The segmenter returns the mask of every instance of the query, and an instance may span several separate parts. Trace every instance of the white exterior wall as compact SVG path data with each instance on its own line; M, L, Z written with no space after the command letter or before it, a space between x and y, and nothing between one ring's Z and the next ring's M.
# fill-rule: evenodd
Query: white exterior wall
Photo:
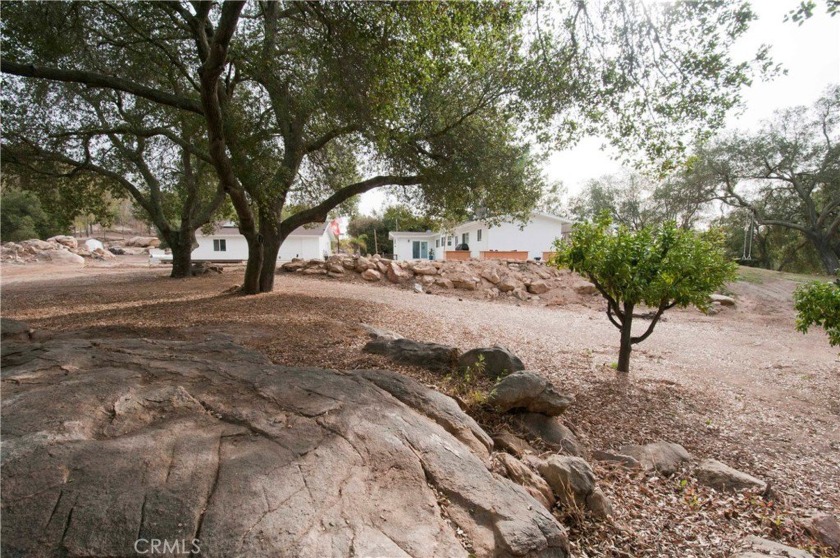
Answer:
M244 235L215 235L205 236L197 235L198 246L192 253L192 259L197 260L230 261L245 261L248 257L248 247ZM320 236L289 236L281 246L278 255L278 261L287 261L297 257L305 259L323 258L325 252L330 253L331 247L329 236L326 232ZM222 252L213 251L214 244L213 239L224 239L226 243L226 251Z
M197 241L199 245L192 253L192 259L197 260L230 261L243 261L248 259L248 247L245 237L241 235L213 235L207 236L197 235ZM224 239L226 242L226 251L222 252L217 252L213 250L214 244L213 239Z
M553 251L553 242L563 234L571 230L572 223L540 214L534 214L529 222L520 230L520 223L504 223L491 227L487 223L475 221L459 225L449 232L424 233L390 232L394 245L394 259L399 260L412 260L412 241L417 240L425 240L429 242L429 249L434 251L434 260L444 260L446 250L455 250L456 246L462 243L462 234L469 233L468 243L471 258L480 258L480 252L493 250L506 251L527 251L529 258L541 257L543 252ZM478 240L478 230L482 231L482 240ZM453 236L451 245L447 245L448 238ZM436 245L436 240L441 240L441 246Z
M318 257L323 258L325 253L328 254L332 254L331 240L328 232L325 231L322 235L318 237L318 247L319 255Z
M323 238L328 235L325 234L321 236L289 236L283 243L278 254L278 261L288 262L294 258L311 259L323 259ZM326 239L326 252L330 251L329 239Z
M430 249L434 249L434 260L445 260L445 252L448 250L453 250L457 244L453 238L451 245L447 246L447 239L453 234L446 232L440 232L433 236L430 243ZM439 239L441 242L439 246L436 244Z
M393 241L394 253L394 259L400 261L406 261L413 260L413 241L424 241L428 242L428 248L435 251L435 259L443 259L438 256L439 249L435 247L435 239L440 237L437 233L407 233L391 232L389 235Z
M481 222L472 222L457 226L454 230L455 239L451 248L453 251L455 246L462 243L462 235L467 232L469 236L468 245L470 249L470 257L479 259L481 251L490 250L488 228L486 224ZM479 229L482 231L482 241L477 241Z
M534 215L529 223L521 231L519 223L504 223L487 230L487 246L481 250L495 250L506 251L511 250L528 251L530 258L541 257L543 252L552 251L555 239L560 237L562 233L570 230L571 225L554 219L538 215ZM470 248L474 248L471 243ZM477 253L473 254L478 257Z
M392 241L393 243L393 258L398 261L403 260L410 260L412 255L411 251L412 247L411 239L410 238L395 236Z

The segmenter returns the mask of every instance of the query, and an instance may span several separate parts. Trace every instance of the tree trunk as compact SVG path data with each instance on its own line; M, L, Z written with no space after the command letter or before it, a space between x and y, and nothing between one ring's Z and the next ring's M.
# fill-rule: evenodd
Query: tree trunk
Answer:
M259 231L263 242L262 255L259 278L259 292L271 292L273 288L276 271L276 265L280 246L283 240L280 235L281 227L281 222L279 217L282 206L278 207L261 207L259 215Z
M192 248L193 247L169 244L172 252L172 271L170 277L173 278L180 278L191 277L191 267L192 261L191 256Z
M263 257L260 276L259 286L260 292L272 292L276 273L276 265L279 252L282 242L277 234L269 237L264 236Z
M835 275L840 267L840 258L828 239L822 238L818 239L815 239L813 243L819 255L825 269L829 275Z
M240 290L242 293L248 295L260 293L260 276L263 259L263 246L261 236L254 233L245 235L248 246L248 257L242 286Z
M619 356L617 371L623 373L629 373L630 358L632 350L632 340L631 342L632 332L633 306L624 304L624 318L622 322Z
M191 268L192 260L191 253L193 249L192 240L190 231L172 231L167 234L164 237L172 253L172 271L170 275L171 278L180 278L191 277Z

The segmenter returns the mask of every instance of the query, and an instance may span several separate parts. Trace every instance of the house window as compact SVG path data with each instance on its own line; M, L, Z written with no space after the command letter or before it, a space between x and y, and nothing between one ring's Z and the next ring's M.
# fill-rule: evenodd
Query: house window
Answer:
M477 236L476 240L477 242L481 242L482 240L482 231L480 228L477 232Z
M452 236L448 236L447 239L447 246L451 246L452 244L453 237Z
M436 239L436 248L439 248L440 246L440 239Z
M461 243L464 244L469 244L469 233L462 233L462 239Z
M222 252L226 251L226 239L214 239L213 241L214 251L217 252Z

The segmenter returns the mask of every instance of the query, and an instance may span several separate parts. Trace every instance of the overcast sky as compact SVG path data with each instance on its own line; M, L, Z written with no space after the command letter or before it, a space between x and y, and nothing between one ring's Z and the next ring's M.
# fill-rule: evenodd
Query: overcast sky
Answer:
M824 0L819 0L815 16L800 25L784 21L784 15L798 4L798 0L753 0L753 8L759 17L736 46L732 57L738 61L752 56L762 44L769 44L774 61L781 63L788 73L770 82L756 82L743 93L745 107L728 118L728 127L742 129L756 128L762 120L771 117L775 110L798 105L810 105L824 92L829 84L840 83L840 15L830 19L825 13ZM597 138L586 138L573 149L553 155L544 170L548 180L561 180L572 194L577 193L587 180L620 171L620 165L611 159L609 150L601 151L603 141ZM363 214L380 208L387 200L386 191L379 189L362 195L360 207Z

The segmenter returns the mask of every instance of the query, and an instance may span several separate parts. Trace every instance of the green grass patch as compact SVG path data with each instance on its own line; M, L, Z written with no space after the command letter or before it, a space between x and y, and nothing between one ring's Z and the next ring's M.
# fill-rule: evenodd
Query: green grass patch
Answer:
M772 280L786 280L798 283L804 283L816 280L830 280L829 276L823 275L798 274L744 266L739 266L737 273L737 280L759 285Z

